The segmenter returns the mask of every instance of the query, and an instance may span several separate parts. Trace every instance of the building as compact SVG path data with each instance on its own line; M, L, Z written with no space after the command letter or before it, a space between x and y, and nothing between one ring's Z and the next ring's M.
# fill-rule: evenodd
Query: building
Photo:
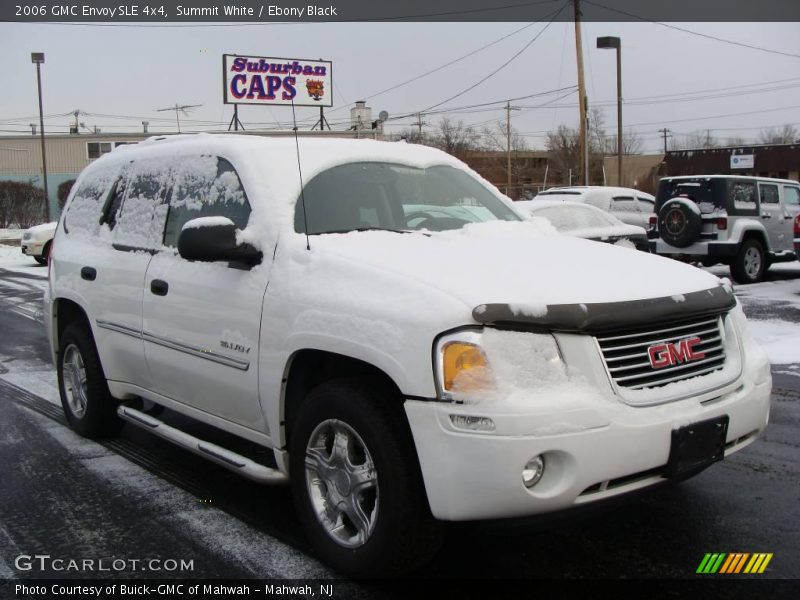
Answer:
M617 155L605 156L603 161L604 177L604 184L610 186L634 188L649 193L654 194L657 189L660 177L659 173L664 159L664 153L646 155L642 154L624 155L622 164L623 168L622 182L618 181Z
M670 151L666 153L663 164L659 172L660 176L716 174L727 174L775 177L800 181L800 142L791 144L752 145L704 149Z
M508 186L508 154L504 151L470 151L462 158L469 166L502 191L512 198L519 199L533 196L547 186L558 185L564 182L548 180L549 151L511 151L511 187Z

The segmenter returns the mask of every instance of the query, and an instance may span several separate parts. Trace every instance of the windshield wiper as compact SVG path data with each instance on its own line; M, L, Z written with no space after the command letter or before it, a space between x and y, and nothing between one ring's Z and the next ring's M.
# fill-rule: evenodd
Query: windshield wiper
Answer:
M340 234L352 232L375 231L383 231L397 233L411 233L411 231L407 230L394 229L377 227L361 227L357 228L347 229L332 230L328 230L320 232L313 233L310 235L335 234Z

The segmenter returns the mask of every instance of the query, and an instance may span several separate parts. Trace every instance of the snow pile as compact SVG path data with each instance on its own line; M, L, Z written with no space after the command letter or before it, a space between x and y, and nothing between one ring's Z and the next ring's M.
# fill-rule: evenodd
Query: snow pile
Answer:
M765 350L772 364L785 364L800 363L800 324L790 322L774 320L758 320L750 319L748 323L750 334Z

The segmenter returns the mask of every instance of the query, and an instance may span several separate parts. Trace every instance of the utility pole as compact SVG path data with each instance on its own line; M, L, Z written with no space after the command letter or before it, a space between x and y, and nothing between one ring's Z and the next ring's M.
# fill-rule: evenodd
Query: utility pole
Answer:
M577 64L578 86L580 113L580 136L579 140L581 163L581 169L583 172L583 181L584 185L589 185L589 164L587 118L587 107L588 101L586 97L583 64L580 12L580 0L573 0Z
M511 155L512 147L512 134L510 114L512 110L521 110L518 108L510 106L510 101L507 102L505 109L507 113L506 134L507 132L507 186L506 195L510 196L512 184L512 153Z
M417 113L417 120L418 134L420 139L422 139L423 135L423 133L422 129L424 124L425 124L422 120L422 113Z
M664 128L659 130L659 133L661 133L663 138L663 146L664 154L666 154L668 150L667 145L667 139L669 135L670 131L668 128Z

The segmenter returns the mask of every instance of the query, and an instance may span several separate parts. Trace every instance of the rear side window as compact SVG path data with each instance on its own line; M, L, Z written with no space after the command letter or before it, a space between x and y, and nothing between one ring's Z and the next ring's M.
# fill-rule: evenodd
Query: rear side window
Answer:
M124 198L116 220L114 244L130 248L153 249L158 247L163 233L167 212L166 198L170 182L172 169L164 165L161 159L136 160L132 167L131 172L124 186ZM121 195L120 188L123 182L119 181L116 197Z
M784 186L784 201L785 205L789 205L796 206L800 205L800 188L794 187Z
M759 186L760 194L760 199L763 204L779 204L779 194L777 185L766 184L762 184Z
M640 197L637 196L637 200L639 207L639 211L647 213L651 213L655 212L654 204L654 200L649 199Z
M222 158L207 155L186 158L181 164L177 173L163 238L163 245L177 248L177 239L184 224L192 219L210 216L223 216L229 218L239 230L246 227L251 210L247 197L238 175L230 162Z
M112 187L118 172L118 168L107 168L93 171L85 176L74 193L65 215L65 232L71 235L88 238L97 236L99 229L105 201Z
M734 203L734 208L746 210L757 208L756 191L756 186L754 182L746 181L741 181L731 180L729 183L729 194Z
M612 211L633 212L638 212L639 208L636 200L632 197L614 197L612 200Z

